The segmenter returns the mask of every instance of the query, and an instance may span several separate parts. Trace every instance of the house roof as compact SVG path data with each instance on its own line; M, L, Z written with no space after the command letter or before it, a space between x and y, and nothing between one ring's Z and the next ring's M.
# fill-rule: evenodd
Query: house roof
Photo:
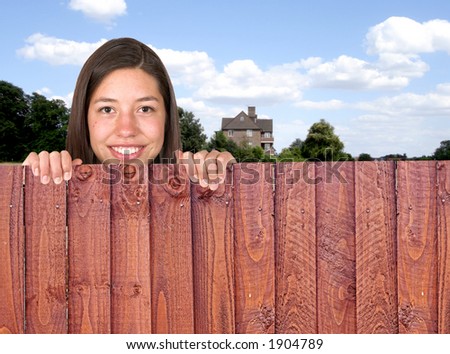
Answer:
M253 130L272 131L273 122L272 119L256 119L256 122L248 116L245 112L241 111L236 117L232 118L222 118L222 130L245 130L249 129Z

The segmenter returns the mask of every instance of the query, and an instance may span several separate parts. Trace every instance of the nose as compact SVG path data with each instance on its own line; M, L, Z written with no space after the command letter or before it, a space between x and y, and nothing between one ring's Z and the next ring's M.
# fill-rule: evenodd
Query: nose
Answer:
M136 136L138 128L138 127L136 119L132 113L124 111L119 114L115 123L116 124L115 129L118 136L126 138Z

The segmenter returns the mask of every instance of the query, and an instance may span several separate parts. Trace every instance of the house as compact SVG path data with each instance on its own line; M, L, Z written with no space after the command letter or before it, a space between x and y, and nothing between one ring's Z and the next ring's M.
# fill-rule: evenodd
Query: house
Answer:
M247 144L251 146L259 146L263 148L266 153L273 154L274 150L273 146L274 142L273 131L273 119L257 119L256 108L253 106L248 106L248 113L242 111L233 118L222 118L222 124L221 129L228 138L236 142L238 145Z

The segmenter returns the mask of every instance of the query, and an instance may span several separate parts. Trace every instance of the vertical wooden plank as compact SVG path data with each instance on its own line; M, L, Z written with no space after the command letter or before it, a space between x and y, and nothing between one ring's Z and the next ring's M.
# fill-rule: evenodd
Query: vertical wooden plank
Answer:
M193 262L194 288L195 333L215 333L222 334L235 332L234 298L234 239L232 214L233 209L231 185L232 181L231 171L228 171L226 184L221 184L218 190L214 191L204 188L197 184L191 186L192 204Z
M354 162L317 162L316 167L317 188L316 193L317 255L318 305L318 333L356 333L356 306L355 249L354 171Z
M68 305L69 333L110 333L111 329L110 322L110 234L110 193L109 175L103 165L84 165L76 167L74 176L69 183L68 210L68 245L69 267L69 301Z
M0 334L13 333L11 334L24 333L24 240L23 217L23 195L22 191L23 175L23 166L0 166L0 180L2 184L0 191L0 257L1 261L0 274Z
M30 169L26 169L25 194L26 267L25 277L26 281L26 333L67 333L67 325L66 314L67 310L66 293L66 203L66 184L55 185L52 181L47 185L41 184L39 178L33 177Z
M397 166L398 210L398 266L399 308L399 333L437 333L437 237L436 218L437 208L436 201L437 197L436 184L436 162L431 161L415 162L400 161Z
M395 162L357 162L355 167L356 229L356 238L357 320L357 333L398 333L397 295L396 220L395 168Z
M274 182L273 165L268 163L247 163L234 165L234 208L235 250L236 303L236 333L273 333L275 329L275 289L274 240L274 203L273 186Z
M275 210L276 286L276 333L317 333L316 258L316 231L315 194L315 174L314 163L279 163L277 168Z
M438 252L438 273L439 277L438 282L438 332L450 334L450 161L439 161L437 170L438 186L438 243L439 247Z
M190 182L184 169L174 165L153 165L150 180L151 195L150 199L151 221L151 258L152 280L152 333L194 333L194 315L192 251Z
M112 173L115 177L112 182L111 229L111 284L112 288L111 301L111 333L151 333L151 296L150 273L150 226L148 190L148 171L147 166L139 165L126 165L124 166L111 166Z

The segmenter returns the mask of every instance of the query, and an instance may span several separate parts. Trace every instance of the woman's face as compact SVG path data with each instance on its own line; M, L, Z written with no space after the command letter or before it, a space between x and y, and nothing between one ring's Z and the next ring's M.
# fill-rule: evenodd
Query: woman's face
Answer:
M166 114L164 100L160 93L156 79L140 69L128 68L116 70L107 75L93 93L88 110L88 122L91 146L96 156L101 163L111 159L124 161L138 159L147 164L149 159L154 159L159 153L163 145Z

